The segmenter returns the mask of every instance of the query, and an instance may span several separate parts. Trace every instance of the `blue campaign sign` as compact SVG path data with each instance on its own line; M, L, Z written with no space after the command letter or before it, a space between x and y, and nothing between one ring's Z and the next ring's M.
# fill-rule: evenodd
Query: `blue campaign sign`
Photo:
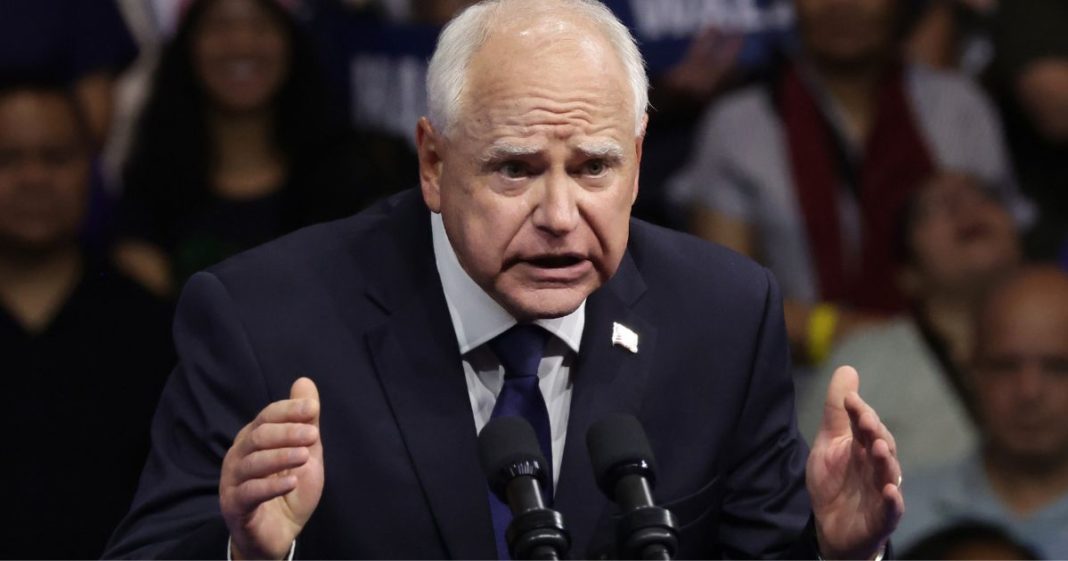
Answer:
M429 59L432 54L440 28L436 26L378 21L351 28L346 41L348 82L350 86L349 107L353 122L367 127L386 131L413 140L416 121L426 112L425 81Z
M355 125L391 132L406 138L412 138L416 120L426 112L425 81L427 64L433 50L440 27L379 19L343 16L329 19L335 39L331 44L334 74L347 92L347 107ZM696 35L711 27L725 33L744 35L745 41L737 63L742 69L763 65L779 43L792 32L794 14L791 0L604 0L637 37L650 72L654 76L680 61Z
M791 35L795 20L792 0L604 0L606 4L628 25L639 41L651 74L656 75L681 60L694 37L708 28L713 28L723 33L744 35L745 39L738 63L741 68L753 68L763 65L779 45Z
M440 26L393 21L381 17L349 12L342 9L328 10L326 5L313 15L311 26L320 48L332 82L342 92L344 105L353 124L361 128L387 132L413 141L416 122L426 111L425 78L429 59L432 54Z

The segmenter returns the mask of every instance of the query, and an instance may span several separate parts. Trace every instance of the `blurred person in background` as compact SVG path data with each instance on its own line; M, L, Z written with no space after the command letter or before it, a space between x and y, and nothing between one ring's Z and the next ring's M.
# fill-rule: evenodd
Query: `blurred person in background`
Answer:
M172 42L164 50L135 138L124 176L125 190L121 208L120 238L115 254L121 267L158 294L171 294L189 275L236 253L303 226L352 214L383 195L414 184L414 155L403 144L373 133L353 132L334 109L309 42L290 14L274 0L196 0L190 4Z
M3 409L1 423L10 430L0 476L6 482L5 503L17 520L0 541L0 558L96 559L129 504L148 450L148 427L164 380L175 357L169 341L170 308L118 273L104 259L83 249L78 236L87 211L93 134L76 95L62 85L31 80L0 83L0 359L9 403Z
M1004 115L1010 148L1022 191L1038 203L1039 213L1037 226L1027 240L1028 255L1036 259L1049 260L1068 253L1068 4L1062 0L1014 0L1001 2L994 33L995 57L992 72L991 83Z
M711 108L699 130L695 154L670 187L692 211L694 233L757 258L772 270L783 287L788 331L797 357L815 364L823 360L832 344L857 327L880 321L906 304L893 276L892 240L897 216L922 180L940 170L964 172L1010 192L1013 184L997 118L983 94L965 78L902 62L902 46L915 14L912 4L890 0L795 0L801 44L762 84L741 90Z
M108 142L116 106L115 97L116 82L120 74L137 57L138 47L125 24L115 0L4 0L0 5L0 79L15 81L26 77L66 85L72 92L90 132L93 166L89 211L83 224L83 239L95 249L103 249L109 241L114 209L114 185L108 182L97 166L98 151Z
M863 391L895 436L902 469L908 474L939 465L972 451L977 433L963 385L961 372L971 357L975 306L988 290L1017 267L1021 254L1019 234L1005 204L991 195L990 189L968 175L940 173L924 182L902 214L897 279L910 303L908 310L882 324L852 333L833 352L827 364L849 364L862 373ZM811 441L818 430L823 411L823 392L815 390L829 382L832 372L826 367L818 369L814 379L798 395L798 419L803 434Z
M902 553L900 559L929 560L1036 560L1040 559L1037 552L1019 542L1000 527L982 522L963 521L942 529L924 538Z
M107 135L113 108L113 86L118 73L136 57L137 47L125 24L114 0L6 0L0 4L0 75L13 79L17 76L32 76L39 79L65 84L71 88L80 110L84 114L94 148L101 146Z
M910 57L931 67L956 70L973 77L980 77L987 71L993 58L994 47L992 33L1000 4L999 0L935 0L927 2L922 16L910 38L907 50Z
M895 534L896 545L905 550L924 536L963 519L978 520L1000 526L1047 559L1068 559L1068 423L1064 422L1068 415L1068 274L1051 266L1036 266L1023 269L991 291L978 314L974 359L966 377L967 387L973 393L981 428L981 445L968 457L909 479L902 487L909 505L909 515L904 517Z
M668 179L684 165L691 150L701 115L719 97L762 72L793 33L793 0L669 0L605 0L605 4L613 10L637 37L651 81L650 102L655 118L650 120L643 149L642 186L633 210L635 216L662 225L678 229L686 229L685 213L673 205L666 188Z

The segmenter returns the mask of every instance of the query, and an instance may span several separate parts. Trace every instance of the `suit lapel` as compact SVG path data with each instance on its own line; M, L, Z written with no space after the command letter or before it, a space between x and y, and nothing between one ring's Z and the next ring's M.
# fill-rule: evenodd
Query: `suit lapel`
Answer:
M370 288L369 296L387 311L389 318L383 326L368 333L366 340L381 384L388 399L447 552L451 558L494 558L496 554L488 506L486 483L478 462L477 440L461 359L434 261L427 211L420 202L412 219L392 221L403 227L392 232L391 240L382 240L382 269L376 278L381 280Z
M607 515L608 500L597 487L586 445L586 433L590 425L613 411L638 415L647 379L656 339L656 331L652 325L631 309L645 290L644 282L628 253L614 277L587 300L586 321L580 353L573 371L573 393L565 448L554 506L564 514L566 523L573 537L572 557L587 558L605 545L591 542L591 537L598 528L600 518ZM613 326L617 322L639 334L638 353L612 344Z
M405 215L389 221L393 226L368 244L379 271L369 283L368 296L389 315L385 323L367 334L366 339L374 364L450 558L496 558L485 480L478 462L477 439L460 356L434 260L427 211L417 196L399 203L392 211ZM631 308L645 292L645 283L628 253L614 277L587 300L585 328L580 353L572 370L574 386L565 447L555 499L555 508L562 512L574 540L571 557L582 558L601 550L606 544L590 540L607 515L609 502L597 488L586 446L586 433L590 425L613 411L638 415L651 365L657 330ZM622 323L640 336L637 354L612 344L613 323Z

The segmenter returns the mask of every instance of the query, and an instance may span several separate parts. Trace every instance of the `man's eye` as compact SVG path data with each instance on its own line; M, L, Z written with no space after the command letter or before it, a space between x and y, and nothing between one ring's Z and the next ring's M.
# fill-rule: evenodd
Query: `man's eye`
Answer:
M603 160L596 159L598 160L591 160L585 163L585 174L592 176L599 176L603 174L607 171L608 167L607 163Z
M528 173L527 167L523 164L519 162L506 162L501 165L499 169L501 174L510 179L517 179L525 177Z

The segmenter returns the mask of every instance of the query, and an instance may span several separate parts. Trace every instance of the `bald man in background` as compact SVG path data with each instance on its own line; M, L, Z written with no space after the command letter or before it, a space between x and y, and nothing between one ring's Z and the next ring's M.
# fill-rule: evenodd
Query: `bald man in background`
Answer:
M1026 268L1000 285L986 299L979 315L974 362L968 377L981 424L980 448L965 460L910 479L905 491L911 511L895 536L902 549L940 528L972 518L1001 526L1048 559L1068 559L1068 365L1068 275L1059 269L1044 266Z

